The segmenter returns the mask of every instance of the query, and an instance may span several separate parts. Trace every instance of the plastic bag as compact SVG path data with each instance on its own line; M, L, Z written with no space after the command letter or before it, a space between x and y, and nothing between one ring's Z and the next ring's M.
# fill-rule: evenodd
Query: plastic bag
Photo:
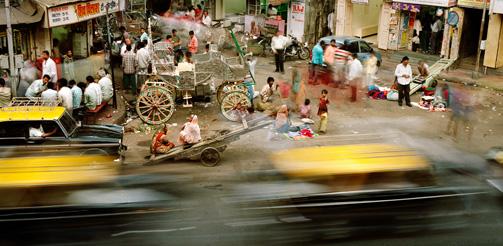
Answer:
M395 90L391 90L387 93L386 98L387 100L394 101L398 101L398 91Z

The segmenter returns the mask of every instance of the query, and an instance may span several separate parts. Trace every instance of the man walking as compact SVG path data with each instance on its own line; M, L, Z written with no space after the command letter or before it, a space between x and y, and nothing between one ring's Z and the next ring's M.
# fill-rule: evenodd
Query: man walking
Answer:
M141 87L145 81L148 75L148 67L151 61L151 58L149 52L145 47L145 43L141 42L138 45L139 50L137 52L136 57L136 61L138 72L137 70L138 78L138 85Z
M284 54L285 38L280 31L278 31L271 41L271 46L272 50L275 55L275 60L276 68L275 72L279 72L284 73Z
M350 101L352 102L356 102L357 98L357 93L360 86L363 72L362 64L361 63L357 58L357 54L352 54L348 59L348 74L347 78L349 82L349 84L351 88L351 96Z
M49 54L50 53L46 50L42 52L43 63L42 72L43 75L48 75L50 78L49 82L56 83L57 81L57 70L56 63L50 58Z
M324 51L323 48L325 46L325 42L323 40L313 47L312 55L312 59L311 63L312 63L311 69L309 82L312 84L319 84L317 83L318 75L317 70L322 66L323 62Z
M402 106L402 103L404 96L407 107L412 107L411 103L410 102L410 84L412 77L412 70L410 65L409 64L409 58L406 56L402 58L401 63L397 65L395 72L395 75L397 79L397 84L399 96L398 102L399 106Z
M136 65L136 55L132 50L131 44L126 46L126 51L122 57L123 78L124 88L126 90L131 89L132 94L136 94L137 92L136 81L135 76L137 63Z

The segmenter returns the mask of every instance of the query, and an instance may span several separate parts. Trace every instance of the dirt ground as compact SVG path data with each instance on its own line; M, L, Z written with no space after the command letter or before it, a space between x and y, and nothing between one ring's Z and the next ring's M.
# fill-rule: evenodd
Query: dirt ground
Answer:
M503 144L501 140L503 128L503 102L501 94L491 90L475 87L466 87L470 95L477 98L477 104L472 116L472 137L468 138L468 131L461 124L457 139L447 135L447 128L452 112L429 112L416 107L399 107L396 102L384 100L374 100L366 98L362 91L357 103L348 102L349 89L338 89L319 85L317 86L307 86L306 97L311 99L314 115L317 109L317 99L323 87L329 90L330 103L329 108L329 122L327 134L310 140L298 141L283 139L272 141L268 139L269 129L263 129L242 136L240 140L230 144L224 153L221 165L213 168L202 167L198 162L171 161L167 164L140 168L149 172L161 171L176 172L187 170L201 173L201 179L207 178L209 173L214 177L225 177L236 172L246 172L270 167L267 160L268 154L274 151L295 147L318 145L347 144L357 144L373 142L390 142L421 147L425 153L442 152L444 148L452 148L465 153L471 153L481 156L491 147ZM171 135L174 142L182 124L190 114L198 114L203 137L208 137L220 130L239 126L239 124L227 121L219 112L218 104L214 100L208 105L196 105L190 109L178 107L169 123L173 125ZM129 124L129 128L136 127L137 130L127 133L125 139L128 149L126 156L126 167L139 167L145 160L145 156L149 155L149 146L154 130L142 124L138 118ZM286 74L274 73L273 58L259 57L256 69L257 92L266 82L267 77L271 76L278 80L291 81L292 66L298 66L306 74L307 65L303 62L295 61L287 61L285 65ZM379 73L381 84L391 85L393 71L383 69ZM419 102L419 92L411 97L412 102ZM318 122L317 116L313 119ZM293 118L298 117L294 113Z

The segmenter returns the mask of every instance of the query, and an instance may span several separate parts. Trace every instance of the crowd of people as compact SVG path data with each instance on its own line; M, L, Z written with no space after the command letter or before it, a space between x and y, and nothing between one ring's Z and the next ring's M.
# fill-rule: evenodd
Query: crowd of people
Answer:
M378 66L377 67L378 60L374 51L370 51L370 56L365 60L364 64L358 59L358 55L348 52L346 47L343 44L340 48L334 39L327 44L322 40L312 48L312 56L309 80L309 84L317 85L321 83L328 84L332 84L336 87L342 88L349 86L351 90L350 102L356 102L358 97L358 92L362 86L366 87L374 83L377 78Z

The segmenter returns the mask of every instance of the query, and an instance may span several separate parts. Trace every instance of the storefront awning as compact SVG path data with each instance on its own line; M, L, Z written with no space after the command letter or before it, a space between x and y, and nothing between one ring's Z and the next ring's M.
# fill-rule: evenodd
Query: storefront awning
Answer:
M30 1L23 1L20 5L15 7L11 7L11 25L24 24L29 24L39 22L42 18L44 11L41 7L35 4ZM0 12L0 25L6 25L6 11L2 8Z
M457 4L457 0L393 0L393 2L404 3L422 5L432 6L443 7L452 7L456 5Z

